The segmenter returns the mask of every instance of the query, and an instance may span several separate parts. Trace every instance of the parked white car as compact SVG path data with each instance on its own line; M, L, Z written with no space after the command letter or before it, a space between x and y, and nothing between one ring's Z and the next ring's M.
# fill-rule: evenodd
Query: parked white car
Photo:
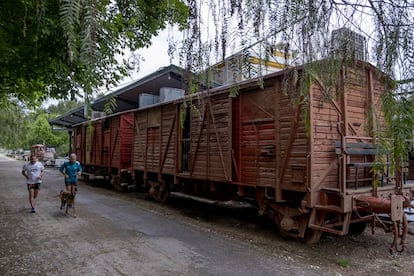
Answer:
M53 152L44 152L43 157L43 162L45 166L55 166L56 158L56 154Z

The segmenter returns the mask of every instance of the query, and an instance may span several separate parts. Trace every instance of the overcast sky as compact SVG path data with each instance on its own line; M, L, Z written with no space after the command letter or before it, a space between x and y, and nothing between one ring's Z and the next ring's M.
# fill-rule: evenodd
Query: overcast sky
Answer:
M168 36L168 31L163 29L158 36L152 39L152 46L149 48L139 50L138 52L143 58L140 65L140 71L135 73L130 77L125 78L120 84L119 86L121 86L140 79L156 71L161 67L170 66L170 60L168 56L168 44L167 40ZM178 59L176 58L172 63L178 66Z

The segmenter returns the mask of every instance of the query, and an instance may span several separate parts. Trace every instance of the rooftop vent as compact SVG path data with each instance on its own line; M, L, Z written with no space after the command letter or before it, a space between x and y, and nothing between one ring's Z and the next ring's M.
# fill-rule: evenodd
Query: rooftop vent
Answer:
M331 42L332 54L336 57L340 57L348 59L352 59L366 61L366 40L364 36L357 33L347 28L341 28L336 30L332 31Z
M184 96L184 91L183 89L167 87L164 87L160 88L160 102L164 102L171 101L185 97Z
M147 106L154 104L159 103L159 96L147 93L141 93L143 94L139 94L139 108Z
M97 119L105 116L106 115L105 112L97 111L92 111L92 119Z

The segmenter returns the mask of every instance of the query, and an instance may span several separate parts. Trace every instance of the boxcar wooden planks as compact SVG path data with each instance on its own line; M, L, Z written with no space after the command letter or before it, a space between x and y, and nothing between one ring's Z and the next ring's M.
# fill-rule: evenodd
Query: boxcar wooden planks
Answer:
M232 146L231 133L232 129L231 114L231 98L226 94L220 94L193 102L200 112L199 114L193 112L191 115L191 156L190 161L191 175L196 178L206 178L215 181L230 181L232 178L232 160L231 156Z
M84 168L84 173L107 176L120 174L121 170L129 170L131 167L131 154L133 126L133 112L127 112L116 116L110 116L79 125L74 127L74 143L76 146L74 150L78 157Z
M132 158L133 162L132 166L133 170L140 171L147 173L161 174L162 173L174 175L176 171L176 153L177 129L179 124L175 105L163 105L149 109L137 110L134 115L135 121L133 140Z

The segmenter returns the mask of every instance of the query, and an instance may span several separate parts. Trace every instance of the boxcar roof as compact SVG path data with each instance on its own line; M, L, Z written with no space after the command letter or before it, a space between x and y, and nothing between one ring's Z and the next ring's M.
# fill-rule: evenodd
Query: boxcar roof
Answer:
M131 84L121 88L110 94L97 100L91 104L91 108L95 111L102 111L106 101L109 97L116 96L117 108L113 111L112 115L127 111L131 111L139 108L138 103L140 93L148 93L157 94L161 87L172 87L185 89L183 79L183 75L184 69L178 67L174 65L161 68L157 71ZM49 121L52 126L56 125L61 127L70 128L76 125L86 122L87 120L84 116L84 106L76 108L61 116ZM292 67L257 78L238 82L238 90L244 90L257 87L257 79L261 78L264 86L268 85L266 81L276 78L285 76L286 72L292 69ZM227 93L235 84L228 84L199 92L193 95L208 93ZM370 64L362 61L358 61L357 65L380 73L377 68ZM294 67L298 71L305 69L304 65ZM325 59L318 62L324 62ZM388 78L387 76L383 74L384 77ZM159 105L161 103L150 106ZM171 82L172 78L175 80Z
M137 108L139 101L139 94L144 93L157 94L161 87L184 88L183 79L183 69L174 65L170 65L166 67L162 67L156 71L134 82L124 86L111 93L92 102L91 107L93 111L103 111L106 101L114 96L116 100L116 106L112 113L118 113L123 111ZM76 124L84 122L88 120L84 115L84 105L72 109L66 113L53 119L49 120L49 123L52 127L57 126L63 128L70 128Z

